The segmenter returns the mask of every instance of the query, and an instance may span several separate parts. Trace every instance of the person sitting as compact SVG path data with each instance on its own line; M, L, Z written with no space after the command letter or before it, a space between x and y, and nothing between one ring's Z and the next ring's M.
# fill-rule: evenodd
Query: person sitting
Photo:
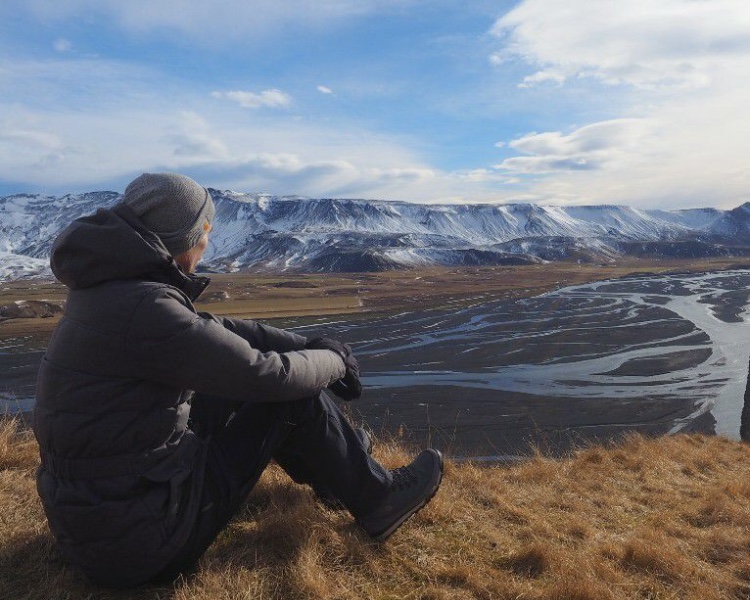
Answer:
M360 397L359 365L349 346L331 338L312 339L253 321L221 317L195 310L194 302L210 281L194 272L208 246L216 209L208 190L188 177L172 173L146 173L130 182L119 204L74 221L56 238L50 259L53 272L69 289L64 315L54 331L39 370L33 426L42 456L36 483L49 526L64 556L97 583L120 588L173 579L190 569L244 503L266 466L274 459L296 482L309 484L320 495L345 507L367 535L383 541L434 496L442 480L443 460L439 450L424 450L407 466L388 471L369 454L369 438L353 428L326 389L349 401Z

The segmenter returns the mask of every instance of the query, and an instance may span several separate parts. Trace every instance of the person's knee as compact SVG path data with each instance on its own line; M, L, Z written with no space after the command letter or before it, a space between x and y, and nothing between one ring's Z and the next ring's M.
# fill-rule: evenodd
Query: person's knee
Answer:
M308 422L319 418L330 411L330 400L323 394L315 396L311 396L303 398L287 403L288 414L290 422Z

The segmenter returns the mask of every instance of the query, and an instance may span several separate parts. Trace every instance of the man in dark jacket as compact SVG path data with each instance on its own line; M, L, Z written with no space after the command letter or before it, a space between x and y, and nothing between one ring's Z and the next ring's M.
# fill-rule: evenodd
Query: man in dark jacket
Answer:
M410 465L388 472L369 455L365 437L357 433L324 391L327 387L347 401L360 396L359 368L349 346L328 338L309 340L297 334L245 320L223 318L197 311L192 304L209 282L193 273L207 246L215 209L208 191L187 177L174 174L143 174L129 185L119 205L73 222L55 241L51 261L54 274L70 288L65 313L53 334L39 372L34 427L42 458L36 484L51 528L64 555L99 584L121 587L171 579L191 568L241 506L267 464L274 458L297 482L310 484L316 492L345 506L368 535L383 541L435 494L442 478L442 457L435 449L422 452Z

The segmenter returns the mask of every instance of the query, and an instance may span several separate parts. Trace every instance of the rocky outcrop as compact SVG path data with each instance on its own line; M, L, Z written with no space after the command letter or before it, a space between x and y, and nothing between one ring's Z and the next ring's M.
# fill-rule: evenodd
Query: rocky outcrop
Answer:
M11 304L0 307L0 319L42 318L48 318L62 313L64 309L64 303L47 300L19 300Z

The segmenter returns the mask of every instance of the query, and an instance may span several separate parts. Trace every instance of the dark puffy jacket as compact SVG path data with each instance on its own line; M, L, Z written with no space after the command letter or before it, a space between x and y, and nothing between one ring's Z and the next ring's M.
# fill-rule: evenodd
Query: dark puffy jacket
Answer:
M36 484L51 528L64 554L98 583L117 586L135 585L151 578L172 558L189 533L196 514L203 477L204 444L188 427L191 396L197 391L249 402L287 401L313 395L344 375L343 361L328 350L304 350L305 337L250 321L227 319L196 312L192 302L208 283L208 279L182 274L157 237L144 229L130 209L120 205L78 220L61 233L53 246L52 267L57 277L70 288L65 313L54 332L40 368L33 425L42 458Z

